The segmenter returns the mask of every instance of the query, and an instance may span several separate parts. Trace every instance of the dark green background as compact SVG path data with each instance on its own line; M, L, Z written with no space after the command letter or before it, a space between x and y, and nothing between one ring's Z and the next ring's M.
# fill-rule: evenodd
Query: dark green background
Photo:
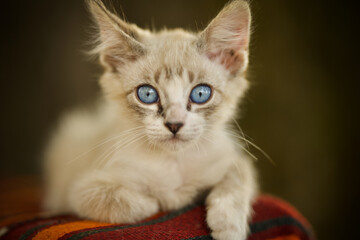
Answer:
M347 1L323 1L253 0L252 5L254 21L251 56L250 81L254 84L243 104L241 124L245 132L275 160L276 167L256 151L252 151L261 159L257 162L262 189L290 201L311 221L320 239L354 239L358 221L359 177L359 152L358 148L359 126L359 63L357 51L359 24L355 7ZM82 51L87 49L86 44L88 37L90 22L82 1L18 1L6 0L1 2L0 13L0 53L1 107L0 130L1 176L39 173L41 149L60 115L75 106L91 104L100 91L96 80L101 70L94 62L88 61ZM202 29L221 8L226 1L222 0L171 1L167 0L121 0L121 6L128 20L142 27L182 27L193 30ZM114 0L115 7L120 5Z

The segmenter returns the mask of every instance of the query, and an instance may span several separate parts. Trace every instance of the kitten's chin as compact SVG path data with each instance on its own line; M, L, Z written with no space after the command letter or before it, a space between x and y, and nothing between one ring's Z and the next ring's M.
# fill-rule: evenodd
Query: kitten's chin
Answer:
M157 139L155 144L162 150L168 152L177 152L186 150L194 144L195 139L187 139L183 137L179 136L171 136L161 139Z

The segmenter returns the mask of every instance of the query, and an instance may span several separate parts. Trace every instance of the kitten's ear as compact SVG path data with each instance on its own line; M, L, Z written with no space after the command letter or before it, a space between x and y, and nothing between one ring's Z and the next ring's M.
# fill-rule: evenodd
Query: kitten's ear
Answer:
M115 71L127 62L135 60L145 54L145 49L142 43L140 42L142 30L134 25L129 24L122 20L107 9L101 0L87 0L88 7L98 27L99 33L99 43L93 52L100 55L100 60L103 65L113 71Z
M210 23L205 30L201 33L197 44L200 50L207 55L210 60L218 62L231 72L235 73L243 71L247 68L248 60L248 52L250 36L250 31L251 15L248 3L243 0L234 0L227 5Z

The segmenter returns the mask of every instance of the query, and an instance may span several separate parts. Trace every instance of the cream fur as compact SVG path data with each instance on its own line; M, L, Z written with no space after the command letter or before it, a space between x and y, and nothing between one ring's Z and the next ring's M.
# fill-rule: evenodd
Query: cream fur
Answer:
M226 129L236 110L238 102L249 86L245 78L248 52L250 14L248 5L240 0L233 1L218 15L202 33L194 34L178 29L153 33L125 23L106 9L99 0L89 1L89 6L99 28L99 43L94 52L98 54L105 71L100 80L106 99L99 102L96 112L77 111L64 118L48 147L45 160L46 188L45 208L54 212L71 212L90 219L115 223L126 223L138 221L154 214L160 210L174 210L189 204L204 191L211 190L206 200L208 210L207 221L214 238L219 240L245 239L247 234L247 222L251 214L251 202L258 191L251 162L238 146ZM200 105L189 102L190 91L197 85L205 83L212 87L213 95L207 103ZM136 95L136 88L144 84L150 84L159 92L159 103L148 105L140 102ZM185 123L173 139L172 133L165 127L164 122L180 122Z

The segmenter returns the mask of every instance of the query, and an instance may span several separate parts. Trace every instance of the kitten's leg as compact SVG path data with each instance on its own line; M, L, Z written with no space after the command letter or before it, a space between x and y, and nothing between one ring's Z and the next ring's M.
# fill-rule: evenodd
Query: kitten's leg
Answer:
M157 200L142 192L125 187L116 177L109 176L109 173L97 172L93 172L90 174L85 175L70 189L69 196L69 204L71 209L80 216L100 221L115 223L131 223L136 222L152 215L158 212L159 208Z
M207 211L207 222L212 232L212 236L217 240L245 240L248 233L248 221L252 211L251 204L257 192L257 187L252 166L250 162L246 160L240 160L228 170L229 171L222 180L216 185L214 187L206 199Z

